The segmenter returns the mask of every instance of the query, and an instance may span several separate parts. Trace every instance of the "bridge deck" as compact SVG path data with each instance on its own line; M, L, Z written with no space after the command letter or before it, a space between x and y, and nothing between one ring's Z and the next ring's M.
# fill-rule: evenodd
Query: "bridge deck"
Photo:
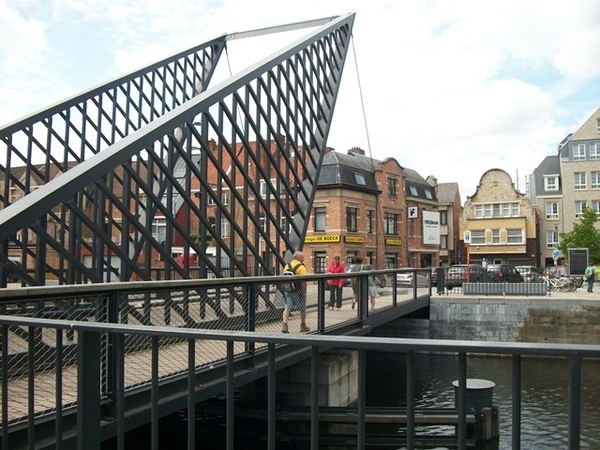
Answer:
M27 372L17 376L11 376L7 385L8 411L8 422L25 420L30 412L31 405L29 404L30 380ZM135 351L128 351L125 355L125 389L148 385L152 379L151 368L152 350L149 346ZM167 379L187 372L187 362L188 344L186 340L161 344L159 350L159 378ZM33 409L33 414L51 413L56 409L57 375L55 368L35 372L34 383L35 398ZM351 309L351 289L344 289L343 306L341 310L325 310L324 321L326 334L336 334L345 332L338 327L358 322L357 309ZM196 367L204 367L224 361L227 354L226 343L222 341L206 340L195 341ZM78 367L75 363L63 365L60 376L63 408L67 408L77 402L77 381ZM382 289L377 299L376 308L368 312L368 316L378 316L379 321L384 321L385 312L391 310L393 305L392 289ZM281 333L281 321L279 315L278 320L257 324L256 331L267 333ZM19 352L26 353L27 346L12 331L9 335L9 352L13 354ZM318 311L317 305L307 308L307 324L313 333L318 331ZM398 305L413 303L412 290L398 289L396 299ZM291 333L300 333L300 316L298 312L292 312L289 321L289 329ZM43 330L43 342L52 348L56 346L56 334L49 330ZM234 345L234 355L243 355L247 350L244 343L239 342ZM63 345L75 347L77 342L76 334L70 341L63 341ZM428 294L428 288L419 288L419 294L424 295ZM2 395L0 391L0 405L2 400Z

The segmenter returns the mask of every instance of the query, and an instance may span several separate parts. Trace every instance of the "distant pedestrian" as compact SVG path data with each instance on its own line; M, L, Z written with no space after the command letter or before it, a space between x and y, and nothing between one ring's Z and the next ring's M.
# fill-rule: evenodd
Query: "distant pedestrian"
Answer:
M344 278L328 279L327 281L330 293L329 304L329 310L333 310L335 305L338 311L342 306L342 294L344 282ZM345 268L341 262L341 256L338 254L334 255L332 263L328 266L328 273L336 274L345 273Z
M593 287L595 276L595 268L594 266L590 264L585 270L584 275L586 279L587 283L587 292L593 292Z
M371 311L375 309L376 298L379 294L378 289L381 283L378 277L374 275L370 275L368 279L368 288L369 294Z
M288 322L291 311L299 311L300 313L301 324L300 329L301 332L309 332L310 328L306 324L306 303L307 289L306 282L300 282L298 287L299 288L292 292L284 292L285 303L282 315L282 333L289 333ZM300 276L308 274L306 268L304 265L304 254L300 251L295 251L292 261L284 267L284 272L290 270Z
M353 310L356 306L356 303L360 301L359 294L360 294L359 289L358 277L354 277L350 279L353 292L353 298L351 306ZM350 272L358 272L363 271L364 267L362 263L363 263L363 258L360 256L356 256L354 259L354 263L351 267Z

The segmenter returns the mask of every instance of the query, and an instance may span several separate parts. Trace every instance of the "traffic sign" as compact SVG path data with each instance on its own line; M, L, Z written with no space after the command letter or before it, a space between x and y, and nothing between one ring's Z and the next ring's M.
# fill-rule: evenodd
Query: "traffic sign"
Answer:
M552 253L553 259L557 260L559 257L560 253L558 249L554 249Z
M471 234L469 230L468 230L464 232L464 243L466 244L470 244L471 242Z

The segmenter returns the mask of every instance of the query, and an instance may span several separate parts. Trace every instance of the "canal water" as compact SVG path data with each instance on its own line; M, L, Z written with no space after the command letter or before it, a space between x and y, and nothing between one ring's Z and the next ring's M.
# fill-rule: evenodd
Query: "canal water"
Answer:
M560 450L568 448L568 361L564 359L534 358L522 358L521 449L555 449ZM496 384L493 391L493 405L499 408L500 437L481 446L481 450L512 449L512 363L509 357L468 357L467 362L467 377L489 380ZM458 373L458 358L452 355L425 354L416 356L416 399L418 407L455 407L455 389L452 384ZM380 406L405 406L406 393L405 382L405 359L403 355L375 354L368 358L368 404ZM600 449L600 361L585 361L582 370L581 449ZM443 434L453 431L440 427L430 429L429 432Z
M562 450L568 448L568 361L564 359L546 358L522 358L522 399L521 448L525 450ZM512 448L512 363L509 357L471 357L467 358L467 377L492 381L495 385L493 392L493 405L499 408L500 438L481 445L478 450L503 450ZM416 393L417 407L455 407L455 389L452 383L458 376L458 358L454 355L430 354L416 355ZM405 356L386 353L370 353L367 358L367 406L406 406ZM581 449L600 449L600 361L585 361L582 368ZM225 448L225 424L224 417L196 416L197 449L212 448ZM161 449L186 449L187 414L180 412L162 421L160 431ZM266 448L266 427L264 419L253 423L239 419L236 422L236 449L255 450ZM130 434L126 449L150 449L150 431L142 429ZM435 435L454 434L454 427L439 426L416 431ZM309 448L308 443L278 443L278 449L293 450L304 450ZM402 447L394 446L387 450L401 450ZM421 447L439 450L446 447ZM103 445L103 449L116 448L110 445ZM406 431L398 428L399 433Z

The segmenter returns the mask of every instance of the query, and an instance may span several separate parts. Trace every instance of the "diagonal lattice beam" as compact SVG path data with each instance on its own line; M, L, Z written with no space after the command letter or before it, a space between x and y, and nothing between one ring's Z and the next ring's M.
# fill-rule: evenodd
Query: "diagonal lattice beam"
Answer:
M207 86L226 42L241 35L228 35L192 49L65 102L0 130L0 169L3 176L0 197L4 207L0 212L0 281L5 285L7 269L14 269L24 284L46 284L50 276L60 284L122 280L267 274L277 273L288 252L301 249L350 41L354 14L279 27L285 29L317 26L305 37L213 88ZM195 264L178 265L176 249L197 253ZM274 31L278 28L248 32L245 37ZM9 259L19 259L24 265L16 268Z

